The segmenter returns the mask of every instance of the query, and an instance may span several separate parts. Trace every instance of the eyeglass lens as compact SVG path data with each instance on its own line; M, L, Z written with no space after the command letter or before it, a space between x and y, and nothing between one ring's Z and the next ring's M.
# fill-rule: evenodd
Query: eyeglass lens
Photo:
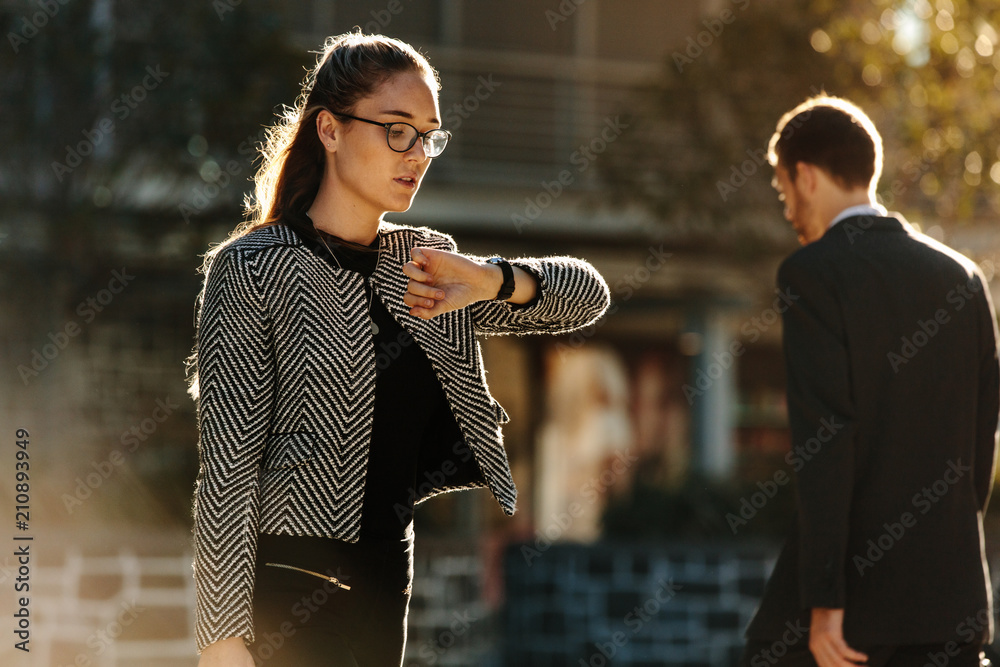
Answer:
M397 152L406 152L416 143L418 132L414 127L406 123L392 123L387 128L387 139L390 147ZM428 157L435 157L441 154L447 144L449 138L446 132L442 130L431 130L422 137L423 148Z

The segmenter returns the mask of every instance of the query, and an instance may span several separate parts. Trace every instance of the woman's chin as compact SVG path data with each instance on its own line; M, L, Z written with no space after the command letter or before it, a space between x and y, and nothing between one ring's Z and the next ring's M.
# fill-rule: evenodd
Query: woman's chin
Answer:
M392 212L403 213L410 209L412 205L414 197L410 196L404 200L397 201L390 204L386 210L386 212Z

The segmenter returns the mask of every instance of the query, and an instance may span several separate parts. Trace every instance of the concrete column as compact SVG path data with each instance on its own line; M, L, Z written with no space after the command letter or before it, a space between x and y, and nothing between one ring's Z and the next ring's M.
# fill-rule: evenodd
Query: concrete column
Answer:
M696 390L690 392L692 404L691 427L692 459L696 471L710 478L723 479L730 477L736 462L734 431L737 408L736 376L738 359L733 356L729 348L732 342L726 323L724 310L711 307L692 314L689 331L700 336L701 347L694 356L688 385Z
M463 25L463 18L464 0L441 0L439 4L441 22L439 27L440 31L439 37L441 44L450 47L458 47L462 45Z

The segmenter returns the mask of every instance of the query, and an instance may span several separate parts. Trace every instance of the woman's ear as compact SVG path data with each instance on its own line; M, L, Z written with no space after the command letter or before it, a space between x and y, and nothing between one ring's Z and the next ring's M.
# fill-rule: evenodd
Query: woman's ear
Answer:
M336 148L340 125L332 114L328 111L324 109L317 114L316 123L316 128L319 140L327 152L335 152Z

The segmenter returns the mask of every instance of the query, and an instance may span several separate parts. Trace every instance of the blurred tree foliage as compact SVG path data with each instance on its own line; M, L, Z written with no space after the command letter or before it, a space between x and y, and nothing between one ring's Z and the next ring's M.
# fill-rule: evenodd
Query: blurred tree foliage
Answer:
M866 108L880 128L886 143L886 167L879 191L888 207L947 223L959 223L1000 213L1000 138L993 127L1000 113L1000 39L996 28L1000 23L1000 1L922 0L861 2L853 1L849 11L834 13L809 36L812 46L832 62L839 77L851 82L846 92Z
M663 77L637 95L635 122L642 127L614 146L601 166L618 203L638 201L670 227L699 231L719 242L729 239L742 249L755 235L750 220L780 216L780 206L770 185L772 171L762 157L779 116L803 100L822 91L852 99L868 112L882 133L885 145L885 167L878 191L886 206L919 220L953 224L1000 213L1000 139L992 127L1000 109L1000 54L999 49L1000 1L932 0L783 0L764 4L722 3L721 14L708 15L687 40L666 57ZM735 228L738 234L718 234Z
M753 230L741 226L749 213L763 208L773 214L777 203L770 187L771 171L763 156L778 114L814 92L830 88L831 74L827 61L810 48L806 36L817 20L809 10L772 3L764 6L750 4L742 13L733 5L726 24L721 17L708 16L689 38L666 56L664 77L638 93L633 118L636 128L608 151L608 156L600 165L619 202L639 201L667 224L696 236L741 246L754 238Z
M37 489L49 489L49 525L83 525L88 521L160 523L166 515L186 524L197 457L191 404L183 399L183 358L190 352L193 336L192 307L200 282L194 270L211 234L208 210L222 206L230 229L239 221L238 206L252 172L253 147L280 104L292 103L313 56L289 37L287 14L270 2L133 0L10 0L0 3L0 26L5 40L0 50L0 333L0 363L10 398L32 395L24 420L40 425L75 419L77 437L49 440ZM156 435L128 458L81 512L70 515L60 499L80 488L76 479L93 473L92 462L108 461L110 451L121 449L122 433L148 417L158 398L182 405ZM177 207L217 182L231 160L239 170L186 222ZM88 318L80 310L98 294L107 295L112 268L135 278L112 302L102 300ZM52 383L75 363L79 373L62 387ZM40 376L20 375L29 364Z
M229 159L247 160L239 151L242 141L257 139L262 125L272 122L276 105L292 102L307 65L301 49L293 51L280 14L267 3L211 2L169 2L165 0L83 0L71 2L8 2L0 6L0 21L7 43L0 53L0 139L5 147L0 158L0 189L9 208L25 206L48 213L54 225L75 229L82 244L87 223L100 223L100 209L140 209L140 203L168 199L156 194L180 187L182 179L196 177L210 183ZM164 213L177 215L176 201Z

